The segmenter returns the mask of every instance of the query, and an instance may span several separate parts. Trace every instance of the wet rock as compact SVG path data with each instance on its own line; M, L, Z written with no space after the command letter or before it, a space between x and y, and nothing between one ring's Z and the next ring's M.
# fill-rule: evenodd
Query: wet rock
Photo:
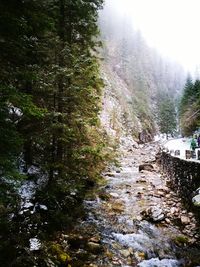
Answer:
M112 205L112 210L117 211L115 212L120 212L124 211L124 205L121 203L115 203L113 204Z
M144 217L145 219L155 222L159 222L163 220L164 220L165 216L163 211L160 207L154 206L155 207L151 207L145 210L141 213Z
M105 176L110 177L114 177L115 175L115 173L114 173L108 172L110 173L105 173Z
M186 216L181 216L180 219L181 219L181 223L186 225L187 224L191 223L190 222L190 218Z
M147 183L146 179L142 178L141 178L137 180L136 183Z
M125 250L121 250L120 253L126 258L128 258L130 256L130 252L129 249L123 249Z
M110 193L110 197L111 196L115 198L118 198L119 196L119 194L115 193Z
M188 215L191 219L194 215L192 212L189 212Z
M193 201L194 206L199 207L200 207L200 194L196 195L196 196L192 198L192 203Z
M146 164L143 164L139 165L139 172L143 171L143 170L152 172L153 170L154 172L154 168L152 164L144 163Z
M169 218L165 218L166 223L171 224L171 222Z
M172 215L179 212L179 209L175 207L172 207L170 210L170 212Z
M99 198L104 201L108 201L110 197L110 195L105 192L100 192L99 194Z
M161 186L157 186L157 190L165 192L169 192L170 190L168 187L160 185Z
M165 192L158 190L160 191L155 192L157 193L157 195L161 196L165 196Z
M100 241L100 236L98 235L96 236L95 236L89 239L89 241L95 243L99 243Z
M94 254L98 254L98 253L102 252L103 248L102 247L99 243L91 242L92 241L88 242L87 247L90 252Z

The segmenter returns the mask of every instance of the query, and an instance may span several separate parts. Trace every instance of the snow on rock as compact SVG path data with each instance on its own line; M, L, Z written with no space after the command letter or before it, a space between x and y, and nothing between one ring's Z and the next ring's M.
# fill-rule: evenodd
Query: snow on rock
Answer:
M32 166L29 167L27 172L30 176L31 175L39 174L41 170L37 167L32 165Z
M40 249L41 248L41 244L40 240L36 237L34 238L30 238L29 241L30 247L30 251L35 251Z
M45 205L39 205L39 208L43 210L48 210L47 206Z

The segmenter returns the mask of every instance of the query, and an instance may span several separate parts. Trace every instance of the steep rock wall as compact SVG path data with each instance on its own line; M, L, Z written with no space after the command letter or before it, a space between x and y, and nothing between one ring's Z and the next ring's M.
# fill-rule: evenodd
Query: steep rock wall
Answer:
M152 140L153 134L144 128L141 122L143 119L138 117L136 108L134 106L134 102L132 94L127 84L117 73L110 65L102 64L101 71L105 86L104 89L103 101L103 106L101 116L101 122L103 127L106 131L108 135L116 139L123 139L125 136L133 139L138 142L146 142Z

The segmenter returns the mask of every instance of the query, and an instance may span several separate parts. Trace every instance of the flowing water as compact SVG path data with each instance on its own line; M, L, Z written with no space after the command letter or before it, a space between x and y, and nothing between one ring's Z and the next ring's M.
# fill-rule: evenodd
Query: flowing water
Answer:
M168 219L166 214L169 209L176 209L175 204L183 209L179 202L181 200L167 187L164 179L161 175L158 170L138 172L138 165L143 162L154 159L155 153L155 145L147 145L145 148L137 149L133 152L124 152L120 160L121 168L112 167L105 175L106 183L95 195L90 195L85 202L86 216L84 220L80 220L78 225L71 234L68 239L72 253L73 262L72 266L119 266L128 267L132 266L149 267L167 267L190 266L198 266L198 261L195 264L187 265L183 252L181 255L182 247L186 246L185 241L177 246L176 238L181 236L183 240L183 233L188 226L180 227ZM144 211L153 207L156 212L154 215L159 217L157 221L146 220L143 215ZM193 237L194 232L188 236L184 235L188 245L195 242Z

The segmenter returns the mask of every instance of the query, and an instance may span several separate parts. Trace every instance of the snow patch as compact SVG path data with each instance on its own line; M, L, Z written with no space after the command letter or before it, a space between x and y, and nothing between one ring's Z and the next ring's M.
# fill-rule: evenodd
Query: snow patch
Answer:
M41 248L41 244L40 240L36 237L34 238L30 238L29 241L30 247L30 251L35 251L40 249Z

